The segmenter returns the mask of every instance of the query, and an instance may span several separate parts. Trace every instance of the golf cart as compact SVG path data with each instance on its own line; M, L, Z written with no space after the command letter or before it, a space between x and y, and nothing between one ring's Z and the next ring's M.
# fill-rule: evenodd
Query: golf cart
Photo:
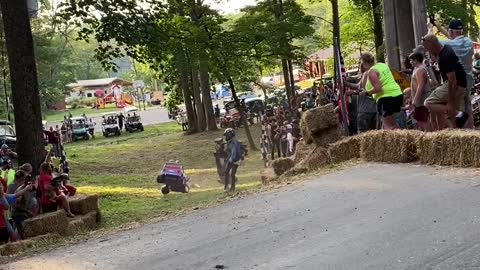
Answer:
M85 140L89 140L90 138L88 131L88 128L85 117L73 117L75 118L71 118L73 130L72 128L72 135L73 141L81 140L81 139Z
M119 129L118 122L118 117L117 113L107 113L102 116L103 119L102 124L102 132L104 137L108 137L111 135L120 136L121 134L120 127Z
M162 194L166 195L171 191L176 192L189 193L190 188L188 183L189 179L185 174L183 166L177 161L175 162L169 162L165 163L163 169L157 177L157 183L161 184L165 184L161 190Z
M124 111L124 112L126 116L125 127L126 131L131 132L139 130L140 131L144 131L144 127L141 121L140 113L138 109L135 107L126 107Z

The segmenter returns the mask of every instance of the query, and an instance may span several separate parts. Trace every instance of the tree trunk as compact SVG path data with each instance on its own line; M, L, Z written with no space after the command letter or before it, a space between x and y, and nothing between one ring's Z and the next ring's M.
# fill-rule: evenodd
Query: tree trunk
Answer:
M191 76L193 95L195 103L196 114L197 118L197 125L198 131L202 132L206 130L206 124L205 113L203 105L201 98L200 87L199 76L198 67L198 63L197 61L192 59L191 64Z
M372 8L374 25L374 30L373 28L375 39L374 44L375 42L376 56L377 62L381 62L384 63L385 61L384 38L383 21L382 10L382 5L381 0L371 0L371 4Z
M292 97L292 95L289 70L287 58L282 58L282 66L285 84L286 94L287 94L287 98L290 104Z
M241 120L245 128L246 135L249 143L250 149L250 150L254 151L258 150L255 145L253 138L248 125L248 121L246 117L237 95L236 92L234 83L232 78L230 77L229 76L228 81L232 94L232 96L235 102L235 104L238 109L241 116Z
M211 131L218 130L216 119L214 114L212 102L211 98L210 85L210 81L208 61L202 59L200 63L200 83L201 89L204 108L206 117L207 125L207 129Z
M292 60L287 60L289 71L289 76L291 87L291 94L293 98L296 96L295 77L294 79L293 65ZM289 104L291 104L290 102Z
M179 79L182 90L186 110L188 125L188 134L192 134L198 132L197 127L194 108L193 107L190 93L189 82L189 74L185 56L183 50L180 50L177 54L177 58L176 60L178 72Z
M18 154L18 160L19 164L28 163L32 164L36 173L45 156L45 149L43 137L42 118L34 50L33 41L27 5L25 0L0 0L0 7L4 24L4 30L10 70L12 95L17 139L16 150Z

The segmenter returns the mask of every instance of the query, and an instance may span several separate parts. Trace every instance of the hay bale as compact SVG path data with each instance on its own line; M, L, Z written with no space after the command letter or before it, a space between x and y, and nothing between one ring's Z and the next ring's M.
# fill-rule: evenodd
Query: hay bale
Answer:
M81 215L77 216L71 220L69 221L68 228L68 232L71 236L77 233L82 231L95 229L97 226L97 213L96 211L92 211L85 215Z
M339 126L337 114L335 113L333 103L325 106L321 106L307 111L302 115L302 122L309 134L312 135L318 134L324 130Z
M306 145L312 144L313 143L313 139L311 134L309 130L308 129L307 124L305 123L303 118L302 117L300 124L301 131L303 140Z
M289 158L280 158L272 161L272 167L274 171L275 175L280 176L284 173L289 170L295 166L295 163L293 159Z
M271 168L266 168L261 172L261 176L262 184L265 185L269 184L271 182L275 181L276 177L276 176L273 169Z
M356 159L360 158L360 143L362 135L357 136L349 137L338 142L331 144L328 148L328 154L330 159L332 163L337 163L350 160L352 159Z
M296 170L299 171L314 171L322 168L329 164L330 162L327 149L323 147L317 147L311 154L310 156L296 166Z
M65 212L62 210L51 213L43 214L33 218L25 220L24 225L25 237L28 238L46 234L51 233L56 233L62 235L68 234L68 219Z
M373 131L365 133L360 141L360 154L361 158L367 161L394 163L405 163L412 162L418 159L417 148L417 142L424 136L424 132L413 130L383 130L379 131Z
M50 243L55 241L61 237L57 234L47 234L28 239L10 243L8 243L0 247L0 256L10 256L19 254L24 252L32 248L46 243Z
M308 172L308 168L303 164L297 164L296 166L286 172L285 172L283 176L287 177L291 177L296 176L302 174L304 174Z
M338 127L334 127L323 131L322 132L312 136L313 143L317 146L326 147L327 147L331 144L343 139L343 135L344 135L343 131Z
M303 141L299 141L301 142L297 143L295 152L294 159L295 164L298 164L313 152L315 148L310 145L308 145Z
M472 131L462 130L447 130L438 132L425 134L417 143L418 153L420 161L422 164L462 167L480 167L480 132L471 130Z
M69 197L69 202L70 208L73 214L78 215L85 215L93 211L97 211L99 210L98 203L98 196L96 195L92 196L80 195L82 196L77 196L70 198Z

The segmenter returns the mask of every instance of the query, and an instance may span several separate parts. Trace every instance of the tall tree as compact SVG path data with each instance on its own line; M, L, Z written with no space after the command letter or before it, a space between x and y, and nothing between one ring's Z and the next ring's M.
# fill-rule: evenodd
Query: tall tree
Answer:
M12 99L14 108L15 123L17 136L17 151L19 155L19 163L31 163L36 170L45 156L45 147L44 147L41 110L34 51L33 40L26 0L18 1L0 0L0 7L2 14L11 78Z
M302 7L294 0L264 0L258 2L256 6L249 7L244 10L244 15L236 20L231 30L241 33L244 39L239 42L245 43L252 49L243 51L246 52L255 53L258 57L259 53L266 57L275 56L280 59L283 72L288 98L293 95L292 85L294 85L291 78L292 71L289 67L289 61L305 58L299 47L294 45L295 40L312 35L314 32L312 25L314 20L312 16L306 15Z
M374 35L374 41L377 61L381 62L385 62L384 36L383 23L383 11L382 0L348 0L351 2L361 10L368 13L372 17L373 24L366 25L366 27L371 27L373 31Z

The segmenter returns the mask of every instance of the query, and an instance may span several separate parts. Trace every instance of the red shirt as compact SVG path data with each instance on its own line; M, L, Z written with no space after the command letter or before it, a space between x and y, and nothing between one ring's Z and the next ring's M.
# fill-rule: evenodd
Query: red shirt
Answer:
M8 193L7 192L8 187L7 189L7 183L4 179L0 178L0 183L4 190L4 193Z
M6 227L5 216L5 212L4 214L5 208L3 205L0 205L0 228L4 228Z
M41 193L41 204L44 205L48 205L52 203L49 198L47 190L49 189L52 183L53 178L51 175L45 174L42 173L39 178L39 186Z

